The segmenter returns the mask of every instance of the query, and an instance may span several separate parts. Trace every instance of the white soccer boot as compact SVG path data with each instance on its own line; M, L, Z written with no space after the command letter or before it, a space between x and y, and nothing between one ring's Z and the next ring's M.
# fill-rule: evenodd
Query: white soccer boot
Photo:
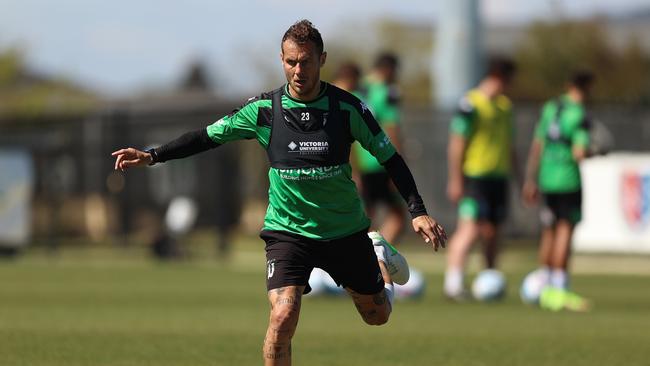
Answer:
M391 244L387 242L379 232L374 231L368 233L369 238L372 240L375 252L379 260L385 263L386 267L393 282L400 285L403 285L408 282L410 275L408 264L406 260Z

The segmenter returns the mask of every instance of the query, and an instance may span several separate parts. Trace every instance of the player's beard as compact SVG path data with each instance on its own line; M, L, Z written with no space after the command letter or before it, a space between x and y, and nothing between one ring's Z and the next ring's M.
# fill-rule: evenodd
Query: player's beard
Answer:
M310 79L302 79L298 81L292 79L291 85L292 89L298 96L302 97L307 96L314 92L314 89L318 87L318 78Z

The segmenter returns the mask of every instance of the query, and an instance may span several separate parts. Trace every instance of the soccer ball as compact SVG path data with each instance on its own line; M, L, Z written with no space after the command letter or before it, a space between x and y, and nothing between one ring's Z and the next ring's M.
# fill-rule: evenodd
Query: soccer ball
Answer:
M189 197L179 196L171 200L165 215L165 226L172 235L183 235L190 231L195 224L198 212L198 207L195 201Z
M476 277L471 288L472 294L474 298L480 301L492 301L500 299L505 295L506 285L506 279L502 272L492 269L488 269L480 272Z
M519 293L521 299L525 304L534 305L539 303L539 299L542 291L544 287L548 285L549 281L548 274L540 269L533 271L526 275L521 285Z
M394 284L395 297L398 299L418 299L422 297L426 286L425 281L423 274L419 271L412 268L410 270L410 279L403 285Z

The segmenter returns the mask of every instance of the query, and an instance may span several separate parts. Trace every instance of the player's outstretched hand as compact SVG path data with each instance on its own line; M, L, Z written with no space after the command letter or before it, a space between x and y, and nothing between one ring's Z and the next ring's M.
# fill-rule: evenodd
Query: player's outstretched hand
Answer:
M437 223L434 219L427 215L423 215L417 217L412 220L412 225L415 232L421 235L421 236L426 243L432 243L434 250L437 251L439 247L445 248L447 240L447 234L441 225Z
M124 170L131 167L136 167L149 165L152 161L152 157L149 153L138 150L134 148L127 148L125 149L121 149L116 151L111 154L112 156L116 157L115 166L115 170Z

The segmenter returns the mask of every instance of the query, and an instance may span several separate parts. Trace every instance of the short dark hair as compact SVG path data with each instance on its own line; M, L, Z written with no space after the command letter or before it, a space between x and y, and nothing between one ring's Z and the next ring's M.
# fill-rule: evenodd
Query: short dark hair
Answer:
M399 61L397 55L391 52L381 52L376 58L374 64L374 68L387 68L396 69L399 65Z
M342 63L337 70L334 75L336 79L353 79L358 80L361 76L361 70L359 66L355 63L351 61L347 61Z
M310 41L314 43L319 53L322 54L324 49L323 41L320 33L309 20L303 19L293 24L285 33L282 39L281 48L282 50L282 44L287 40L292 40L298 44L303 45Z
M577 70L572 73L569 79L569 84L581 90L585 90L590 87L593 83L595 79L594 73L589 70L584 69L582 70Z
M516 71L516 66L515 62L508 58L500 56L491 57L488 63L487 76L497 77L505 81L511 80L514 75Z

